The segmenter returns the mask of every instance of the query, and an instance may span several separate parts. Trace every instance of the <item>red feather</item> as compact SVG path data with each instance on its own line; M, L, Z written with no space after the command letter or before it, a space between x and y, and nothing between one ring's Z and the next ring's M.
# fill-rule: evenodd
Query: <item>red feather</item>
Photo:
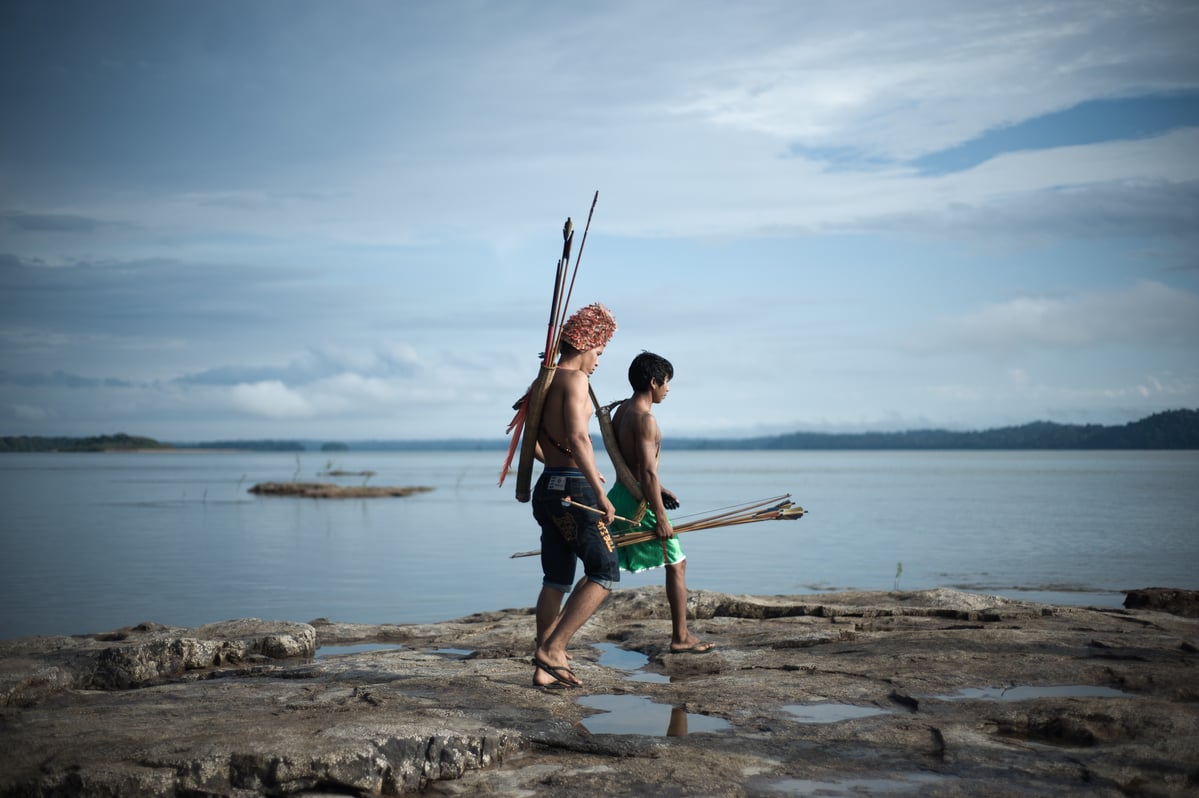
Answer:
M528 392L516 404L516 412L507 428L507 432L513 434L499 479L498 486L502 486L509 471L522 435L527 414L528 402Z

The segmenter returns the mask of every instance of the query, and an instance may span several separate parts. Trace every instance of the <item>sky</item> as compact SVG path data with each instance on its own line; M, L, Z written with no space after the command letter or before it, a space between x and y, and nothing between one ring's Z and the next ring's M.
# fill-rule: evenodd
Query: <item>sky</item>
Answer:
M0 18L0 435L144 435L171 442L277 438L326 440L504 438L513 403L538 373L565 218L576 226L577 275L569 310L601 300L620 325L591 382L603 402L628 396L627 363L643 349L668 357L676 368L670 396L656 411L665 437L1000 427L1035 422L1123 424L1163 410L1199 407L1199 3L1188 0L985 2L654 2L242 2L5 0ZM585 248L579 240L598 191Z

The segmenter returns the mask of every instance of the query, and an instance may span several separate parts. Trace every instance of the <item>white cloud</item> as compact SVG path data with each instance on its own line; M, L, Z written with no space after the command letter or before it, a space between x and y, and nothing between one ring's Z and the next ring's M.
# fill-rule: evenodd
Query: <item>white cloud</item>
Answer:
M848 149L893 160L906 160L955 146L987 132L1099 97L1120 96L1131 92L1166 91L1195 83L1197 59L1178 28L1199 23L1195 9L1184 4L1141 7L1058 2L1020 5L1002 4L881 4L864 11L860 4L847 5L829 26L779 23L777 40L759 43L760 52L735 54L701 73L705 86L693 88L691 96L671 106L672 112L695 116L715 125L750 131L813 148ZM848 17L870 18L869 26L851 24Z
M354 413L375 414L400 405L407 392L404 388L404 383L398 380L366 376L347 372L310 384L302 389L323 416L342 416Z
M369 435L499 435L534 368L558 226L568 213L580 230L594 189L602 191L579 295L621 298L622 339L693 360L674 412L692 429L762 425L784 429L809 417L851 423L1015 412L1019 395L1034 418L1045 408L1047 372L1059 374L1062 405L1109 392L1133 411L1163 397L1196 356L1195 220L1199 207L1199 132L1184 129L1144 139L1008 153L954 174L925 175L908 161L1082 102L1197 89L1199 5L1193 3L983 2L728 3L706 0L687 5L617 1L573 9L526 2L471 5L370 4L353 14L308 1L243 15L213 52L194 33L228 20L225 6L192 5L140 27L119 26L110 12L80 8L72 33L0 31L16 69L0 76L0 90L38 75L36 99L3 133L0 163L7 193L0 284L2 405L46 408L52 418L95 427L102 412L167 423L239 424L243 430L369 430ZM73 79L115 46L128 56L86 81ZM612 360L599 379L613 398L626 387ZM915 319L939 319L903 338Z
M10 411L15 417L23 421L36 422L47 421L50 417L50 413L43 407L18 404L10 406Z
M966 201L975 196L999 198L1014 192L1026 192L1128 181L1181 183L1199 180L1199 165L1193 155L1199 148L1199 129L1187 128L1151 138L1011 153L999 156L966 172L939 180L957 199Z
M1032 349L1077 349L1108 344L1145 344L1159 346L1192 346L1199 337L1199 295L1151 281L1143 281L1125 290L1086 293L1071 297L1025 296L987 305L970 314L946 318L931 328L919 331L908 339L905 348L918 352L979 351L1005 356Z
M312 417L315 411L310 402L297 392L278 381L265 381L254 383L245 383L233 386L228 392L235 409L242 413L269 418L305 418Z

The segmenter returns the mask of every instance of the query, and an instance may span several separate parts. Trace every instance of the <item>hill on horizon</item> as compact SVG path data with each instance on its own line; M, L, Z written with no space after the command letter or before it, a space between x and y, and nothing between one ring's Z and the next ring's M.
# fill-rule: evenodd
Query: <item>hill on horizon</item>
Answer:
M1199 449L1199 410L1181 409L1160 412L1124 425L1074 425L1040 421L1022 425L962 432L939 429L912 430L900 432L834 433L797 432L778 435L733 439L703 438L665 438L663 449L682 450L1062 450ZM507 447L508 439L375 440L349 441L280 440L276 439L165 443L150 438L120 434L79 438L26 436L0 437L0 452L91 452L178 449L182 450L211 449L242 451L311 452L388 451L498 451ZM596 446L603 446L596 435Z
M1182 409L1161 412L1123 425L1073 425L1042 421L1022 425L963 432L936 429L914 430L886 433L811 433L799 432L739 440L728 446L721 441L695 439L670 443L671 448L778 450L798 449L905 450L966 449L986 450L1029 449L1051 450L1144 449L1199 449L1199 410Z

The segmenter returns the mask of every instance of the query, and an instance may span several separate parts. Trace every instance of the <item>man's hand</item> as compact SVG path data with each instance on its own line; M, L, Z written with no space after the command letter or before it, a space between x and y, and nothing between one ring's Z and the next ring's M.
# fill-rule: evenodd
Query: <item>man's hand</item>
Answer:
M665 540L674 537L675 533L669 520L663 516L656 518L655 531L659 539Z
M673 510L679 508L679 501L673 492L662 488L661 493L664 508L668 510Z
M611 526L616 516L615 508L606 495L600 492L599 496L601 504L600 508L603 512L603 521L606 526Z

